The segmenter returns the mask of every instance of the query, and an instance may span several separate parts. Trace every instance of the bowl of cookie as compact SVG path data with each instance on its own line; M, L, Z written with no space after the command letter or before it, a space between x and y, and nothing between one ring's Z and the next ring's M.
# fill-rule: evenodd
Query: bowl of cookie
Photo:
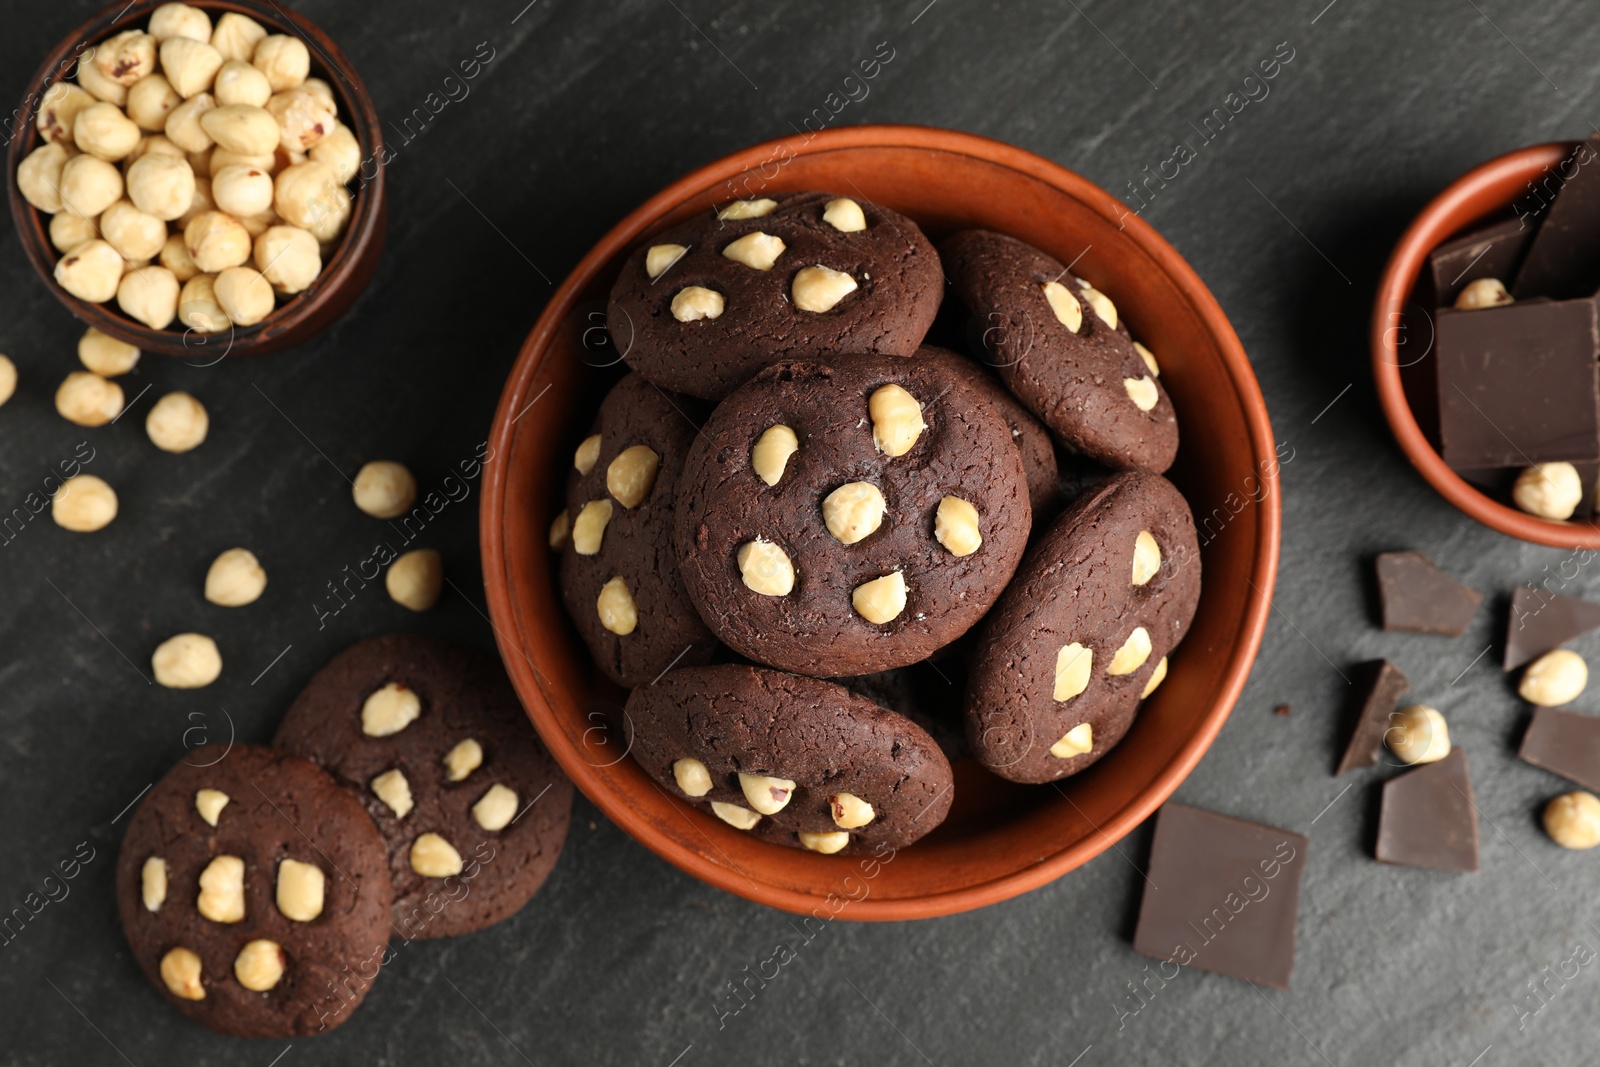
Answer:
M529 716L574 783L630 835L668 861L719 889L816 919L896 920L957 913L1047 884L1113 845L1164 802L1207 750L1241 690L1265 628L1279 547L1278 457L1261 395L1236 334L1196 273L1147 225L1093 183L1029 152L973 135L918 127L864 126L784 139L740 151L674 182L609 231L567 277L526 340L497 408L480 520L486 587L501 652Z

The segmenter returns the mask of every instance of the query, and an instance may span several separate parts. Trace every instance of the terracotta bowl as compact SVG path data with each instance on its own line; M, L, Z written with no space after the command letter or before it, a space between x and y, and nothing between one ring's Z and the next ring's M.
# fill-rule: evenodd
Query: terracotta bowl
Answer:
M1379 399L1391 429L1408 460L1437 491L1465 514L1496 531L1530 542L1564 548L1600 548L1600 527L1591 521L1558 522L1533 516L1485 493L1447 466L1424 427L1436 409L1431 354L1433 335L1430 311L1412 302L1413 291L1432 251L1448 240L1498 216L1509 217L1512 204L1527 192L1528 183L1559 163L1575 146L1569 142L1529 146L1489 161L1459 178L1430 202L1401 237L1382 274L1371 326L1372 361Z
M1247 678L1268 614L1281 534L1274 441L1258 385L1236 335L1205 285L1169 245L1114 197L1073 173L1022 150L968 134L913 127L864 126L756 145L679 179L625 218L592 249L560 287L524 344L495 416L480 520L487 595L501 651L532 720L571 778L616 824L668 861L720 889L788 911L865 920L895 920L955 913L1002 900L1047 883L1113 845L1154 811L1188 774L1216 736ZM954 808L945 825L887 861L825 856L760 843L666 794L627 757L631 727L619 714L623 693L600 680L563 612L546 530L560 503L572 449L585 432L619 358L603 336L604 300L626 253L653 233L730 199L818 188L881 203L918 221L935 241L959 228L979 226L1021 236L1056 256L1113 298L1136 332L1157 354L1186 436L1172 477L1187 495L1202 526L1205 587L1191 635L1171 659L1170 673L1123 742L1097 766L1056 786L1017 786L989 775L969 760L957 763Z
M323 32L293 10L272 0L185 0L216 20L229 10L249 16L274 33L294 35L306 41L311 58L311 74L328 82L338 102L339 118L360 140L363 156L349 222L337 250L324 260L322 272L308 289L284 301L260 323L208 334L173 326L156 331L122 313L114 299L104 304L89 303L72 295L55 282L53 272L60 254L48 239L49 216L31 206L21 195L16 182L17 165L42 142L36 129L37 103L50 86L61 80L75 81L77 56L121 30L144 27L161 0L123 1L106 6L53 48L28 84L24 99L5 130L10 137L6 161L12 216L24 250L52 294L79 320L145 351L210 360L264 353L301 343L328 327L356 300L376 269L386 230L386 182L382 131L372 100L349 60Z

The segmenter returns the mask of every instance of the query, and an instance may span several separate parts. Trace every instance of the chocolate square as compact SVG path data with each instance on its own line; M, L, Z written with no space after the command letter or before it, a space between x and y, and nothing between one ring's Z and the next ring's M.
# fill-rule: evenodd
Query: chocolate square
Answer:
M1472 281L1487 278L1498 278L1509 290L1517 277L1517 270L1535 233L1535 227L1519 218L1513 218L1480 228L1440 246L1429 255L1428 268L1419 282L1418 300L1428 307L1450 307L1464 287Z
M1517 756L1524 761L1559 775L1592 791L1600 790L1600 717L1552 707L1538 707L1525 733Z
M1536 231L1511 290L1518 300L1542 295L1559 300L1593 296L1600 287L1600 133L1575 147L1548 177L1539 182L1533 194L1518 200L1518 212L1525 211L1524 220L1538 223ZM1546 200L1554 183L1553 200Z
M1384 628L1388 631L1415 632L1459 636L1468 626L1482 599L1482 594L1457 580L1419 551L1381 553L1375 560Z
M1384 783L1376 858L1388 864L1470 873L1479 870L1479 849L1477 819L1464 749L1456 747L1444 759L1418 767Z

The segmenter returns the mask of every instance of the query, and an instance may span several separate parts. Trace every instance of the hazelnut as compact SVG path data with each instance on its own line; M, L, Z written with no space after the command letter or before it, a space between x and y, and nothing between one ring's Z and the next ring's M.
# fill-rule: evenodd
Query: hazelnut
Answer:
M1168 658L1163 656L1159 661L1150 678L1141 692L1140 699L1148 698L1161 684L1167 675L1168 667Z
M605 530L612 516L614 508L609 499L602 499L588 502L581 510L572 527L572 544L575 552L580 555L593 555L598 553L602 543Z
M235 218L220 211L208 210L189 221L184 230L185 245L193 262L202 272L215 274L231 267L236 267L246 262L251 254L252 242L249 234Z
M497 783L491 787L472 807L471 811L474 819L480 827L487 831L496 832L504 829L516 817L519 801L517 794L508 787Z
M1125 391L1136 407L1143 412L1147 412L1153 409L1159 401L1159 393L1153 380L1147 376L1142 376L1138 378L1127 378L1123 379Z
M123 195L124 185L123 175L111 164L94 156L85 154L72 157L62 165L59 176L59 191L61 210L86 218L96 218Z
M1584 660L1575 652L1565 649L1556 649L1539 657L1525 669L1518 691L1523 699L1540 706L1557 706L1568 703L1582 693L1587 683L1587 668Z
M410 471L402 464L392 461L372 461L365 464L358 472L353 484L353 495L356 506L365 513L379 519L394 519L408 511L416 500L416 482Z
M317 240L309 231L288 225L273 225L256 237L254 245L254 261L256 267L278 293L290 294L301 292L310 286L322 269L320 250Z
M157 42L155 38L139 30L129 30L117 34L95 47L93 62L98 71L108 79L125 88L129 87L142 78L155 71L157 58Z
M59 144L65 147L74 147L73 134L75 118L78 112L96 101L96 97L78 86L59 81L47 90L41 99L36 125L40 137L47 143Z
M1152 644L1148 631L1141 625L1133 630L1120 648L1114 653L1105 673L1110 676L1119 676L1129 674L1140 668L1146 661L1152 650Z
M69 159L69 153L61 144L49 143L34 149L19 165L17 173L17 188L28 202L38 210L52 214L63 211L60 186L63 168Z
M969 502L956 496L946 495L941 500L936 513L935 530L936 540L958 558L969 555L981 548L982 540L977 509Z
M205 441L209 423L207 412L198 400L186 392L176 391L164 395L153 405L146 418L146 429L150 439L158 448L171 453L187 452Z
M48 228L50 240L57 251L65 253L82 244L95 239L98 235L98 228L93 220L84 218L61 209L52 216Z
M1055 281L1044 283L1041 287L1044 296L1057 320L1070 331L1075 334L1081 330L1083 314L1082 305L1069 289Z
M926 427L920 403L907 391L899 385L891 383L880 387L871 394L868 406L873 428L873 440L877 450L891 457L902 456L912 448Z
M250 155L268 154L277 146L280 136L276 120L264 108L247 105L222 105L203 111L198 118L202 129L219 147L235 152ZM176 143L183 144L174 137Z
M330 221L337 221L348 215L349 193L337 179L331 167L324 163L309 160L291 165L279 172L276 178L274 206L285 221L311 231L321 239Z
M415 807L409 784L401 770L393 768L373 778L369 784L373 792L394 814L397 818L402 819Z
M659 277L669 269L688 252L688 248L682 244L668 243L650 247L646 253L645 266L648 277L653 280Z
M259 23L247 16L233 12L227 12L218 19L212 31L209 43L226 59L249 62L259 42L267 36L267 30Z
M1459 309L1479 309L1504 305L1513 302L1513 298L1501 280L1494 278L1482 278L1470 282L1458 293L1453 306Z
M1583 500L1584 492L1581 477L1573 464L1566 462L1551 462L1532 465L1521 472L1517 478L1512 491L1513 500L1517 507L1530 514L1552 520L1565 520L1570 518Z
M80 426L93 427L107 424L119 414L123 407L123 392L117 384L86 371L75 371L68 374L55 394L56 409L63 418Z
M180 286L175 276L163 266L151 265L129 270L120 280L117 291L118 306L129 316L154 329L164 329L176 316L180 293Z
M275 118L280 127L280 145L284 151L306 153L334 128L336 120L331 109L315 96L300 89L278 93L270 98L265 107Z
M214 141L203 125L203 117L219 105L210 93L202 92L177 105L168 116L164 128L164 133L175 145L190 153L200 153L212 148Z
M326 878L323 871L314 864L286 858L279 864L275 894L276 906L284 917L297 922L310 922L319 916L324 908Z
M712 800L711 805L714 814L721 820L737 829L747 831L755 826L760 820L761 816L755 812L738 805Z
M1054 678L1053 699L1058 702L1069 700L1084 692L1088 685L1093 668L1093 651L1078 642L1073 642L1060 647L1056 659Z
M319 241L324 257L331 257L335 250L332 246L344 231L352 210L352 198L348 190L341 184L336 183L325 187L323 198L312 205L303 225ZM313 162L305 165L323 167L321 163Z
M1137 586L1144 586L1159 572L1162 560L1159 544L1148 530L1141 530L1136 538L1133 554L1132 569L1132 585Z
M163 132L168 115L183 99L162 74L154 73L143 78L130 88L126 104L126 114L140 129L156 133Z
M142 138L140 127L123 113L119 107L105 102L95 102L77 113L74 124L74 142L80 150L107 162L120 161L132 152Z
M792 591L795 581L795 570L789 556L782 548L769 542L758 539L741 545L737 551L736 558L745 586L758 594L770 596L786 596Z
M94 475L78 475L63 482L52 497L52 518L60 526L73 532L93 532L102 529L114 519L119 508L116 494L106 482Z
M190 632L176 635L159 644L152 656L152 665L156 682L168 688L199 688L212 684L220 674L222 667L220 653L214 641L208 636Z
M833 820L837 826L845 830L858 828L868 825L875 819L875 810L870 803L850 793L842 792L829 797L829 802Z
M245 864L238 856L224 855L213 858L199 876L199 892L196 904L199 914L212 921L222 923L235 923L245 919L245 905L244 886Z
M202 981L202 966L199 956L191 950L180 946L169 950L161 959L159 968L164 984L173 995L183 999L196 1001L204 999L205 993Z
M680 790L689 797L696 798L706 795L713 787L713 780L707 767L703 762L697 759L686 757L673 762L672 768L675 780Z
M593 468L597 461L602 442L601 434L594 434L584 439L575 449L573 463L574 467L581 475L587 475Z
M770 213L778 206L776 201L768 198L733 201L717 213L718 220L738 220L761 217Z
M1384 735L1385 744L1406 764L1418 764L1435 762L1447 756L1451 750L1447 724L1441 713L1434 708L1421 705L1411 705L1390 714L1390 726Z
M1084 297L1097 316L1110 329L1116 329L1118 321L1117 309L1109 297L1093 287L1081 282Z
M401 554L389 567L385 576L385 585L388 593L395 602L415 612L430 610L437 602L441 592L443 579L441 554L433 549L418 549Z
M169 870L166 861L160 857L153 856L146 859L141 869L141 897L143 905L150 912L157 912L164 902L167 895Z
M437 833L429 832L421 835L412 842L409 855L410 866L415 873L425 878L441 878L454 876L462 873L463 865L460 855L450 843Z
M818 832L798 831L797 835L804 848L822 854L833 854L839 852L849 844L850 835L845 831Z
M819 265L802 268L796 274L791 285L791 295L795 307L805 312L822 313L832 310L844 297L859 288L855 280L850 274Z
M4 405L11 397L15 391L17 376L15 365L8 357L0 354L0 405Z
M154 9L149 20L147 32L159 42L175 37L184 37L203 42L209 42L212 32L210 19L201 9L182 3L164 3Z
M1093 751L1093 733L1091 723L1085 722L1075 726L1050 748L1050 754L1059 759L1069 759Z
M59 260L54 271L55 280L72 295L92 303L104 303L116 295L124 264L122 257L104 240L94 240L77 247Z
M721 293L699 286L689 286L677 293L671 303L671 312L678 321L686 322L704 319L713 320L721 316L725 308L725 302Z
M163 134L152 132L143 137L132 153L123 161L125 169L144 156L152 153L170 156L188 162L188 154Z
M886 506L882 492L874 484L858 481L844 484L827 495L822 502L822 509L827 529L842 544L855 544L874 532L881 526Z
M1542 819L1545 830L1554 841L1563 848L1578 850L1593 848L1600 843L1600 799L1589 792L1578 790L1553 798L1545 808Z
M336 116L339 110L337 101L331 85L325 80L317 77L309 77L304 80L299 88L315 97L329 112Z
M234 164L212 174L211 194L216 205L219 209L237 217L258 214L272 207L274 191L272 176L258 168Z
M469 777L473 771L482 765L484 756L482 747L477 740L469 738L457 743L445 756L443 760L446 770L446 780L452 782L460 782Z
M172 87L180 97L187 99L211 88L224 61L223 56L208 43L185 37L173 37L161 43L159 50L160 63Z
M753 269L764 271L770 270L785 250L787 245L779 238L759 231L747 234L732 242L723 249L722 256Z
M140 210L130 200L122 199L111 205L101 217L100 227L105 240L127 260L150 260L158 254L167 237L167 228L164 221Z
M607 488L611 495L625 508L634 508L643 502L653 489L661 458L653 449L643 443L628 447L617 455L609 464L606 475Z
M234 973L237 980L244 988L256 992L264 992L272 989L281 981L286 967L286 957L284 951L276 942L266 939L256 939L245 944L236 957L234 964Z
M189 255L181 233L171 233L166 238L158 254L158 262L169 270L180 283L186 283L202 272ZM180 292L180 318L184 298Z
M201 818L210 826L216 827L221 813L231 799L226 793L213 789L208 788L197 791L195 798L196 809Z
M251 59L252 64L265 75L275 93L294 88L303 83L309 74L310 62L309 52L305 43L296 37L274 33L262 39L256 46Z
M358 140L349 128L336 121L333 128L318 141L309 151L310 158L331 168L337 181L342 184L353 180L361 169L362 151Z
M265 75L248 62L229 59L221 65L214 80L212 92L220 105L242 105L264 108L273 94L271 87Z
M852 604L856 612L868 621L877 624L885 624L902 614L906 604L906 589L903 573L897 570L857 586L852 593Z
M868 226L862 209L856 201L846 198L840 198L829 201L824 207L823 220L839 231L849 233L864 231Z
M215 204L212 198L210 178L197 175L194 180L194 191L187 209L175 221L174 232L180 235L192 221L204 214L215 210Z
M1148 368L1152 377L1160 377L1160 371L1158 362L1152 351L1142 343L1134 342L1134 347Z
M364 701L362 709L362 730L365 735L373 737L391 736L403 730L420 716L421 702L415 691L398 682L389 682L369 695Z
M127 94L127 87L104 75L96 63L79 61L77 79L80 86L96 99L114 104L119 107L125 105Z
M797 436L789 426L778 424L768 428L758 440L751 453L751 465L756 474L769 486L776 486L784 474L788 460L798 450L799 444Z
M742 792L754 810L765 815L777 814L788 804L797 785L791 780L768 776L749 774L741 772L738 776Z
M187 327L200 333L214 333L231 327L231 321L216 299L214 286L216 274L198 274L185 283L179 297L179 321Z
M207 601L220 606L242 606L252 603L262 595L267 579L264 569L251 551L243 548L232 548L221 553L211 564L205 577L204 596Z
M571 521L568 509L563 508L554 518L550 524L547 539L550 549L558 551L564 549L569 542L571 531Z
M635 630L638 622L637 607L625 580L620 576L614 576L603 585L597 598L596 606L599 619L605 629L619 636L627 636Z

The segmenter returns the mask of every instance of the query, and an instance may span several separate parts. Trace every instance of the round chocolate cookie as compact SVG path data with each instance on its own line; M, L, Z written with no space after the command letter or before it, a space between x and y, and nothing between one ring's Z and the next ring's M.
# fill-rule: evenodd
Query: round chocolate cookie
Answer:
M1164 472L1174 460L1178 445L1178 427L1172 404L1159 380L1155 357L1134 343L1110 298L1074 276L1057 260L1022 242L995 232L968 230L948 238L939 246L955 294L974 316L981 331L984 356L1010 390L1067 444L1110 466Z
M1104 756L1126 734L1140 703L1166 677L1167 657L1186 633L1199 601L1201 568L1193 519L1186 501L1173 485L1159 475L1123 471L1084 493L1029 550L1014 579L980 632L967 691L967 737L976 758L993 773L1018 782L1046 782L1077 773Z
M259 746L236 744L214 762L207 748L191 753L150 789L129 821L117 864L117 906L133 956L152 983L184 1014L210 1028L233 1036L282 1038L315 1034L342 1024L365 997L387 948L392 897L383 839L360 803L319 767L294 755Z
M633 690L625 709L634 728L633 757L669 794L687 799L739 830L774 843L830 854L879 853L913 843L946 817L953 798L951 766L932 738L913 722L833 683L757 667L721 665L675 670L655 684Z
M290 708L273 743L323 765L359 797L386 840L395 932L409 940L440 938L477 930L510 917L536 893L557 861L568 832L573 790L535 734L499 664L459 646L415 635L390 635L361 641L338 655L316 674Z
M615 385L602 403L590 433L576 448L566 491L567 508L556 521L555 544L562 551L560 582L567 609L599 668L617 684L627 688L650 682L671 665L697 665L707 662L718 643L688 602L673 546L675 489L686 453L695 436L701 403L667 393L632 373Z
M690 449L678 495L677 546L686 589L713 632L738 653L771 666L815 676L858 676L916 662L960 636L982 617L1008 583L1026 545L1031 523L1026 481L1009 428L989 403L939 361L853 354L822 362L786 362L769 367L719 405Z
M870 675L836 679L836 683L888 710L904 716L928 733L951 762L969 756L963 723L963 709L966 674L965 658L953 655L938 662L931 660Z
M825 357L842 352L867 352L901 356L914 352L935 316L943 293L943 277L936 252L914 222L880 205L816 191L736 201L653 237L631 253L611 291L607 330L632 369L665 388L708 399L721 399L767 364L784 358Z

